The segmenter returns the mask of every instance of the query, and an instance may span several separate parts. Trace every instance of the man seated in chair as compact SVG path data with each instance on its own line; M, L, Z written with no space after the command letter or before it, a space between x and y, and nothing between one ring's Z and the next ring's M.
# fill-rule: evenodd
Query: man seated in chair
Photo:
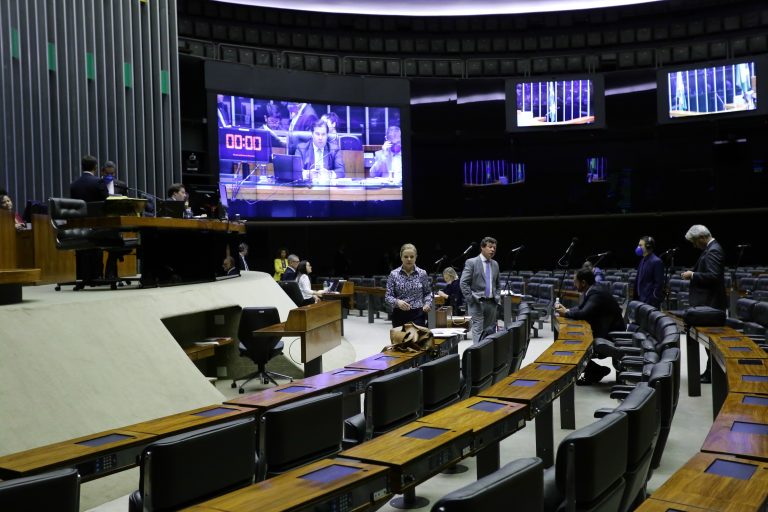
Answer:
M625 329L621 308L613 297L610 292L595 285L595 276L591 269L583 267L575 273L574 281L577 289L584 296L579 306L568 309L561 304L555 306L556 312L566 318L581 320L586 320L591 326L593 338L606 338L611 331L621 331ZM581 378L576 383L580 385L587 385L599 382L604 377L610 373L610 368L598 364L590 360Z
M375 153L375 161L370 170L370 176L386 178L395 183L402 183L402 155L401 130L399 126L393 125L388 128L385 141L382 145L382 149Z
M337 146L333 148L328 142L328 126L324 120L318 120L312 126L312 140L298 146L296 154L300 156L302 164L302 178L313 182L326 183L333 179L344 177L345 173L343 158Z

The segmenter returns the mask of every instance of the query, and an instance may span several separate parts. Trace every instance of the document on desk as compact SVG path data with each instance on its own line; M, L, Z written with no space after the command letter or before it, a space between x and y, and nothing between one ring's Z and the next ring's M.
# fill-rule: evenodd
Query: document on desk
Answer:
M468 329L462 328L435 328L430 330L434 337L441 338L447 338L451 337L455 335L462 335L466 333Z

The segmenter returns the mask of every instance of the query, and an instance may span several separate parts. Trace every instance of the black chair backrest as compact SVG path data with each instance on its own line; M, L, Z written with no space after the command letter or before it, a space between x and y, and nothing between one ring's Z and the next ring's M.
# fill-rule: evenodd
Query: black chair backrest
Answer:
M422 373L416 368L401 371L372 380L366 388L364 405L366 420L366 439L372 438L396 428L421 416L423 412L422 386Z
M752 299L742 298L737 299L737 315L738 319L742 320L747 322L752 320L752 316L753 310L756 305L758 301Z
M54 510L58 512L78 512L80 497L80 477L78 471L72 467L27 477L12 479L0 483L0 510L7 511L33 511Z
M301 292L297 281L278 281L277 283L289 297L297 306L303 306L304 298Z
M759 302L754 308L752 314L752 321L760 325L765 328L768 328L768 302Z
M49 211L50 217L54 220L63 220L75 218L86 217L87 215L87 204L85 201L77 199L61 198L55 198L51 197L49 200Z
M627 511L634 502L648 480L652 456L660 428L660 419L657 404L656 391L649 387L635 387L620 405L613 410L626 413L628 420L628 435L626 485L620 511Z
M633 300L628 303L626 311L626 317L629 323L633 323L636 324L636 315L639 308L643 303L643 302L637 300Z
M274 307L247 307L242 309L241 315L238 328L238 338L245 346L250 357L256 361L261 361L265 362L269 360L271 349L280 341L280 336L270 337L254 337L252 334L253 331L261 328L280 323L279 311Z
M541 511L543 503L543 461L536 457L513 461L490 474L472 483L445 496L433 505L432 512L473 512L507 510L530 511Z
M654 469L658 468L666 443L670 430L675 410L675 389L674 366L672 362L665 361L657 363L652 368L647 385L654 388L657 393L658 406L660 417L660 430L654 451L651 466Z
M452 354L434 360L424 364L419 367L422 374L424 413L430 413L456 402L461 398L460 371L460 360L458 354Z
M573 499L577 509L587 509L606 512L618 510L625 484L623 477L627 467L628 421L626 414L619 412L613 412L593 423L571 433L562 440L557 450L556 463L556 482L558 490L568 500ZM589 507L595 503L601 503L598 509Z
M340 451L343 434L343 396L340 392L305 399L268 410L261 416L259 428L259 455L257 479L260 480L335 454Z
M252 483L255 471L256 444L255 439L255 418L247 418L205 428L162 439L147 446L140 455L140 488L135 497L140 497L140 503L131 503L131 510L165 510L178 509Z
M648 332L648 318L651 312L655 311L657 309L653 306L648 304L642 304L638 309L636 315L636 322L638 325L640 330L644 332Z
M491 385L493 380L494 360L494 350L492 340L488 340L472 345L465 350L462 356L462 372L466 389L464 393L465 396L474 396Z
M494 359L492 380L494 384L509 375L513 353L513 342L514 332L511 328L506 330L496 332L485 338L492 341L493 347Z

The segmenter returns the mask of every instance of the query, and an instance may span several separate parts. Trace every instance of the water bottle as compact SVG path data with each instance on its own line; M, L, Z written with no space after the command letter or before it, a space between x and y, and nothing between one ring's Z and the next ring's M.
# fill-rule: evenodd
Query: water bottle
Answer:
M183 213L183 218L187 219L191 219L193 216L192 210L190 207L186 207Z
M559 297L557 297L554 304L555 310L559 305L560 307L561 303Z

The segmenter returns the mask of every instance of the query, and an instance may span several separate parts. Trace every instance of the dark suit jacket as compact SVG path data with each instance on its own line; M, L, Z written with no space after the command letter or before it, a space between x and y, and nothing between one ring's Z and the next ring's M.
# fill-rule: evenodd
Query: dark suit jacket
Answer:
M482 257L479 255L473 258L469 258L465 263L464 269L460 277L460 288L468 305L476 303L478 299L484 296L485 288L485 270ZM500 300L500 282L499 265L496 260L491 260L491 268L492 290L494 297L497 302Z
M78 179L71 183L70 188L70 197L74 199L79 199L88 202L105 200L108 196L108 192L104 181L92 174L84 173Z
M724 276L724 263L725 257L723 249L717 241L713 240L701 254L693 270L694 274L691 280L689 290L689 302L691 306L708 306L725 311L727 305Z
M124 182L120 180L115 180L114 183L114 191L116 195L127 195L128 189L127 184Z
M585 294L581 304L577 307L571 308L564 316L568 318L580 320L586 320L591 326L593 337L601 337L605 338L610 331L623 331L625 327L620 306L613 297L610 292L597 286L592 286Z
M326 143L324 150L323 161L322 167L326 169L335 171L337 178L344 177L345 173L344 164L341 152L337 149L332 148L330 144ZM297 149L296 154L301 157L302 169L314 169L315 159L314 147L311 140L306 143L300 144Z
M282 275L280 280L283 281L295 281L298 277L296 272L292 267L288 266L285 270L285 271Z
M663 263L659 257L652 253L641 261L638 270L635 293L638 300L656 307L660 306L663 298L664 272L664 267Z

